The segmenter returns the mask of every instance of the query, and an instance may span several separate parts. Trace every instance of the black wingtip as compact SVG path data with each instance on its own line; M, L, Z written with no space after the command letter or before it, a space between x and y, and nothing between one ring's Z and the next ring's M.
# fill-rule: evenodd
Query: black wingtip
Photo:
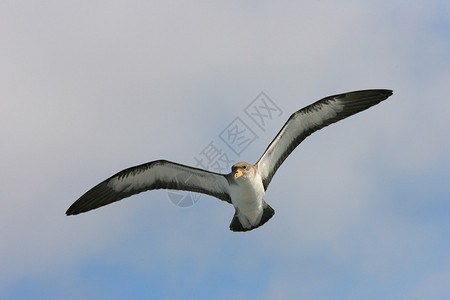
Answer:
M94 187L83 195L77 200L67 209L66 214L67 216L80 214L103 206L117 201L126 197L132 193L118 193L108 187L107 180L105 180Z
M380 94L381 100L380 102L385 100L391 96L393 95L393 90L385 89L387 90L380 90Z
M65 216L70 216L79 214L87 211L91 209L90 208L86 208L86 198L84 194L82 197L81 197L70 206L65 213L67 215Z
M382 89L378 90L382 96L386 97L385 99L391 96L392 94L393 96L393 90L387 89Z
M393 95L393 90L387 89L383 89L379 91L383 91L381 92L388 97L392 95Z
M338 96L343 95L341 96L350 95L354 94L353 95L357 94L371 96L379 96L385 99L389 97L393 94L393 90L387 89L368 89L366 90L360 90L337 95ZM332 97L334 96L329 96Z
M80 213L84 211L78 211L80 210L76 208L76 204L77 204L79 203L75 202L67 209L66 213L65 211L66 216L70 216L79 214Z
M385 100L391 96L393 95L393 90L385 89L381 89L379 90L374 90L374 92L377 92L381 98L381 101Z

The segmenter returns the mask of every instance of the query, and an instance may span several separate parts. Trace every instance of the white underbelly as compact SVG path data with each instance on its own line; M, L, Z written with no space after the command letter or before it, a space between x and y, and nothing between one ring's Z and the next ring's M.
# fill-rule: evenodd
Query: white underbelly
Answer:
M245 215L252 224L254 225L263 212L263 201L264 189L261 182L261 184L252 185L250 184L246 185L246 184L241 185L232 192L231 193L232 204L238 209L239 213Z
M249 220L253 223L260 214L262 211L262 198L250 197L237 197L232 201L234 206L238 208L240 213L242 213L249 218Z

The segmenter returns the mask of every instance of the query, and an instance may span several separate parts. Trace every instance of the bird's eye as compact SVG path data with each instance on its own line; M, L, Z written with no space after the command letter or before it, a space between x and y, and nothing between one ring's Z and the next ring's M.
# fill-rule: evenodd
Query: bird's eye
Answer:
M243 168L246 169L246 166L244 164Z

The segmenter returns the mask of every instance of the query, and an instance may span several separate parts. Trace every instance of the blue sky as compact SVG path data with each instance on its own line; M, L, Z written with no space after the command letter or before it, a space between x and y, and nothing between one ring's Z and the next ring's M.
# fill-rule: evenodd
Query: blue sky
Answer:
M448 299L450 295L450 187L450 153L448 86L450 79L450 6L447 1L365 1L321 2L288 1L208 2L94 1L3 1L0 5L0 153L0 299L90 299L157 298L275 299L288 298L315 299ZM123 168L162 158L193 165L196 157L212 140L234 159L255 163L291 113L327 95L368 88L392 88L395 95L376 107L315 133L298 147L277 172L264 198L277 212L266 225L247 233L234 233L227 229L235 210L229 205L206 195L186 209L174 206L165 190L147 192L80 216L66 217L63 212L85 191ZM282 115L272 120L263 131L252 125L258 138L238 156L221 144L219 134L237 117L252 124L243 111L263 90L282 111Z

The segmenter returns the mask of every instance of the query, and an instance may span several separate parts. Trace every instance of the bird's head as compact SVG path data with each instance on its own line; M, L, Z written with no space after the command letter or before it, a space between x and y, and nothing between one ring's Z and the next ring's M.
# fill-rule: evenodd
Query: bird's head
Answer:
M235 164L232 166L232 173L235 180L237 180L240 178L246 178L248 175L253 174L253 168L254 168L251 164L244 162L240 162Z

